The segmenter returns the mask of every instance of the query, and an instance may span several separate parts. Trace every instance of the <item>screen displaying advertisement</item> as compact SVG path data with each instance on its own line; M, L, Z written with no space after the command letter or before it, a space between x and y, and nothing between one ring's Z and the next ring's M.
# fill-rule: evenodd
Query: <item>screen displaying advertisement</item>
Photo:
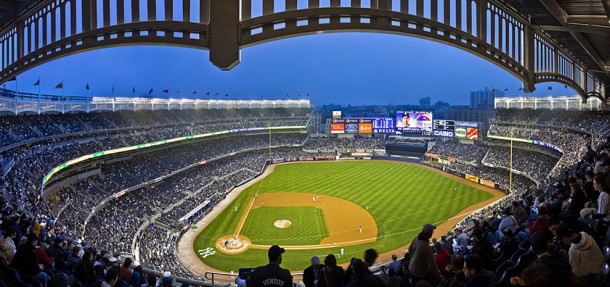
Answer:
M461 139L465 139L467 135L467 129L468 128L459 126L460 127L455 127L455 131L454 129L455 134L455 138Z
M338 119L336 118L341 118L341 111L334 111L332 112L333 118Z
M467 139L472 140L478 140L478 128L467 128L466 137Z
M415 112L397 111L396 114L396 128L397 134L412 133L416 133L424 135L432 135L432 112Z
M395 129L394 123L394 119L390 118L377 118L372 120L372 125L373 133L376 134L385 134L383 133L393 134Z
M331 126L330 130L332 134L333 133L341 134L345 133L345 125L344 120L340 119L333 119L331 123Z
M372 134L373 132L372 124L370 120L369 119L367 123L366 121L368 120L361 120L358 124L358 133L361 134Z
M358 121L356 120L345 119L345 124L344 126L346 135L347 134L354 134L358 133Z

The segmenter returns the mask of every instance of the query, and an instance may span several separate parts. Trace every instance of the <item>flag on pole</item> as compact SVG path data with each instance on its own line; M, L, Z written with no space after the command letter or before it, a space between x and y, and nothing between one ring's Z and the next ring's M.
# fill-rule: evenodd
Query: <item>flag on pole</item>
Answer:
M197 94L197 91L193 91L192 95L193 94Z
M148 95L149 93L149 95L153 93L153 89L152 87L149 91Z
M55 86L55 89L63 89L63 81L59 83Z
M115 87L113 83L112 89L112 93L114 93L115 89Z
M86 90L90 90L90 87L88 83L87 82L86 88L85 86Z
M34 84L34 86L39 86L40 84L40 77Z
M169 90L167 89L162 90L163 93L169 93Z
M135 94L135 89L136 91L135 87L135 85L132 90L132 94Z
M209 96L210 94L209 90L206 94L207 95Z
M548 86L547 90L548 88L548 90L552 90L552 86Z
M564 85L564 88L567 89L568 89L567 85Z

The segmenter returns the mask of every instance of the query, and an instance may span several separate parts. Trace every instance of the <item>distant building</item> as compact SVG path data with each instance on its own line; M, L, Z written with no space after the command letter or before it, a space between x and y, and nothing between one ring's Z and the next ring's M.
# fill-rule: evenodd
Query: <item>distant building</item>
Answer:
M496 110L492 109L478 109L472 108L465 106L453 106L448 108L445 112L445 118L448 119L460 121L476 122L480 123L479 128L485 135L489 127L489 121L494 115L495 117Z
M431 98L429 97L423 97L425 98L421 98L419 101L420 106L430 106L431 104Z
M493 108L495 97L504 97L504 92L496 89L490 89L486 87L484 90L474 91L470 92L470 108Z

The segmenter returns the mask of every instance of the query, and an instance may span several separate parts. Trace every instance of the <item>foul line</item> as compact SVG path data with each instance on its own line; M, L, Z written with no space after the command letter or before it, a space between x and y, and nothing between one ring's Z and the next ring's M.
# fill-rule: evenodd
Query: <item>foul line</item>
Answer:
M244 215L240 221L239 227L234 235L235 239L237 239L249 214L249 213L252 208L261 187L266 177L265 175L261 180L259 185L253 197L251 198L251 202L247 210L246 209L246 214Z

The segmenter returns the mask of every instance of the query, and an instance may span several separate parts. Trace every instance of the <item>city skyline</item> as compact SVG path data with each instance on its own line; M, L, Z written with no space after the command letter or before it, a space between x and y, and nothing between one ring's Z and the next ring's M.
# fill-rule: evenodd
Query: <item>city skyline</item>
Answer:
M314 105L332 104L353 105L417 104L421 98L430 96L432 104L442 101L455 105L468 105L470 92L488 88L504 91L507 96L553 96L576 95L575 91L559 83L537 84L535 93L527 94L519 90L521 82L503 69L477 56L447 45L413 37L386 34L357 32L353 33L322 33L279 40L242 49L241 63L229 71L223 71L210 64L208 51L188 48L161 46L135 46L107 48L72 55L43 64L19 75L15 81L5 83L5 88L25 92L49 94L84 96L148 96L161 97L187 98L250 99L310 99ZM54 89L61 82L64 89ZM40 79L39 86L33 85Z

